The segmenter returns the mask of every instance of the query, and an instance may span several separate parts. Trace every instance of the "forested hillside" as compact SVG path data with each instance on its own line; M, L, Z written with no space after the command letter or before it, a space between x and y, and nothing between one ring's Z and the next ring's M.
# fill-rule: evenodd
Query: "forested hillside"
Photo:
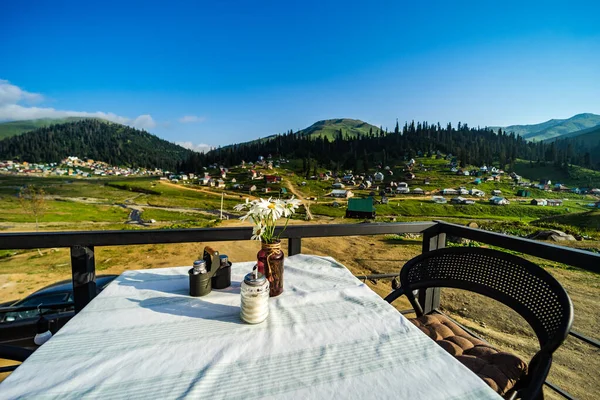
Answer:
M593 168L600 168L600 154L594 155L587 152L575 152L573 147L543 143L531 143L513 133L497 132L488 129L470 128L465 123L453 128L450 123L444 128L440 124L418 123L411 122L401 129L397 126L393 132L387 133L379 129L359 137L351 137L340 130L331 141L328 137L313 137L295 133L281 134L259 143L247 143L214 150L204 155L195 154L185 162L181 168L192 171L200 171L201 167L214 162L230 166L244 161L256 160L259 155L276 157L310 159L324 167L334 169L348 168L357 171L363 171L377 164L386 164L404 157L411 158L419 153L432 154L438 151L444 154L450 153L456 156L459 162L464 165L500 164L507 167L517 159L531 160L535 162L553 163L558 166L565 166L569 163L583 165L588 162Z
M0 141L0 159L8 159L32 162L56 162L68 156L86 157L116 165L137 167L175 169L178 163L187 158L191 151L143 131L115 123L108 123L98 120L89 119L80 121L50 126L41 128L5 139Z
M79 121L87 118L77 117L66 117L68 118L54 119L49 118L39 119L27 120L4 122L0 122L0 140L6 138L43 127L71 122Z

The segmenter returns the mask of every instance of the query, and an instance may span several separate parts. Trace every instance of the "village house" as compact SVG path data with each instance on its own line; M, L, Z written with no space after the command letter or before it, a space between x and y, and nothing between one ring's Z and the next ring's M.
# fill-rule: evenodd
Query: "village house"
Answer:
M233 184L232 187L232 189L237 190L242 189L242 185L235 183L237 184Z
M211 179L211 177L207 175L203 176L205 177L199 179L199 181L198 181L200 185L208 185Z
M382 182L384 179L384 175L380 172L376 172L373 177L376 182Z
M558 199L548 199L547 202L547 206L554 206L554 207L558 206L562 206L563 202L562 200Z
M447 203L447 199L441 196L432 196L432 201L437 204L445 204Z
M569 188L561 184L555 184L553 190L556 191L560 191L565 192L570 190Z
M485 196L485 192L478 189L474 189L474 188L470 190L470 195L478 197L483 197Z
M431 181L431 179L429 178L425 178L423 182L424 185L429 185Z
M348 200L348 206L345 214L346 218L375 218L376 214L375 208L373 204L373 199L371 196L370 197L360 199L356 198L352 198Z
M252 192L256 191L257 189L256 185L252 185L251 187L250 185L249 191Z
M345 185L340 182L336 182L332 184L332 188L335 189L344 189L345 187Z
M220 179L216 181L216 186L217 188L221 188L224 189L226 185L225 186L225 181L221 179Z
M215 187L217 182L216 181L216 180L212 178L210 179L209 180L207 184L210 187Z
M507 205L511 203L506 199L502 197L498 196L492 196L494 197L490 198L489 202L494 205Z
M282 181L282 177L277 175L265 175L265 179L267 184L272 183L279 183Z
M460 187L458 190L458 194L461 195L468 195L469 193L469 191L464 187Z
M443 189L442 192L443 195L457 195L458 193L459 192L455 189L451 188L445 188L447 189Z
M455 197L451 199L451 202L455 204L462 204L466 205L475 204L475 202L474 200L470 200L459 196L460 197Z
M249 170L249 178L252 179L256 179L258 178L258 174L257 174L256 170L252 169L253 170Z
M424 195L425 193L423 189L419 188L416 188L412 190L412 193L416 195Z
M267 187L263 188L262 191L263 193L267 193L271 192L271 188Z
M536 206L545 206L547 205L547 201L544 199L535 199L531 200L530 204Z
M354 194L349 190L339 189L335 189L331 191L331 196L337 198L349 198L354 196Z
M492 190L492 193L491 191L492 196L501 196L502 192L499 190Z
M410 192L410 190L407 183L403 182L399 182L397 187L395 191L398 194L406 194Z
M407 172L404 176L406 180L412 180L416 178L415 174L411 172Z

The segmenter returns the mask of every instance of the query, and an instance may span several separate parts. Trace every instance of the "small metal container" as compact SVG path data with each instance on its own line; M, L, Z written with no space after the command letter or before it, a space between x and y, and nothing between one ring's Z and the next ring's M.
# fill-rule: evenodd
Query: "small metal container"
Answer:
M216 270L211 271L207 271L207 266L205 260L197 260L193 262L193 266L188 272L189 276L190 296L196 297L203 296L208 294L212 291L212 287L211 280Z
M217 268L216 273L212 279L212 288L217 289L225 289L231 285L231 269L232 263L228 259L228 255L221 254L219 257L219 265L214 267Z
M246 275L241 285L241 310L240 315L242 320L251 324L257 324L262 322L268 317L269 311L269 306L268 302L269 298L269 283L265 276L255 270L255 271Z

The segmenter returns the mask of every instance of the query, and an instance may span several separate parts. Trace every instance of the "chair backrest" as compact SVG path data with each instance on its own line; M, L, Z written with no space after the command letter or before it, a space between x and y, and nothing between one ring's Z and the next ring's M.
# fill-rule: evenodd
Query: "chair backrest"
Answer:
M525 259L503 252L491 249L467 247L457 247L436 250L424 253L408 261L400 272L401 285L412 304L416 303L412 290L418 289L444 287L463 289L492 298L508 306L521 315L533 328L543 349L552 353L565 339L570 329L573 318L573 308L570 298L560 283L541 267Z

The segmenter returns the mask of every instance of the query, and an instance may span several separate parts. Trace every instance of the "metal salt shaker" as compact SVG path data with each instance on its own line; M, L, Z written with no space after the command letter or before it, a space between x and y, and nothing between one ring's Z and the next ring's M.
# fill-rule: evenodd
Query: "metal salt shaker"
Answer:
M205 260L197 260L193 262L193 266L188 272L189 276L190 296L196 297L203 296L208 294L212 291L212 287L211 280L216 270L211 271L207 271L207 266Z
M240 315L242 320L251 324L257 324L262 322L268 317L269 311L269 282L263 274L259 273L255 265L253 272L246 275L241 285L241 310Z

